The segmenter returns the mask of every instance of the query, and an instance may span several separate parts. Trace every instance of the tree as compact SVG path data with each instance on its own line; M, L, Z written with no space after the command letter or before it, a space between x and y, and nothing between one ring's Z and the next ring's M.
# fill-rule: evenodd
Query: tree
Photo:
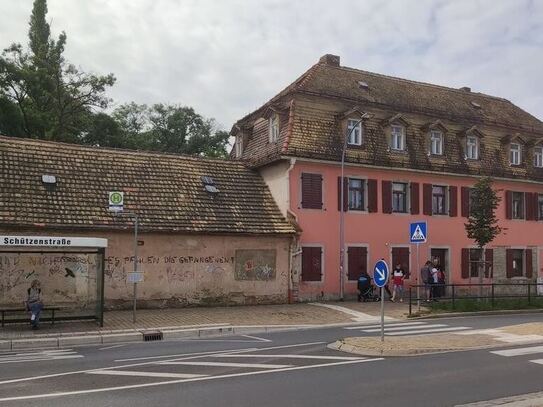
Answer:
M47 0L35 0L29 25L29 50L25 51L20 44L13 44L4 50L0 58L0 98L5 98L16 105L20 114L24 134L28 137L53 140L77 142L84 128L88 123L88 117L95 108L105 108L110 101L105 95L106 89L115 83L114 75L99 76L82 72L64 59L63 55L67 39L66 33L62 32L56 41L51 38L50 27L46 20L47 10Z
M492 187L492 179L488 177L483 177L476 183L471 191L470 200L470 212L468 221L465 225L468 237L476 242L481 255L478 270L478 274L479 284L482 284L483 280L485 259L485 247L494 240L503 230L498 224L498 220L495 214L495 211L500 203L501 199ZM480 297L482 297L482 286L480 286Z

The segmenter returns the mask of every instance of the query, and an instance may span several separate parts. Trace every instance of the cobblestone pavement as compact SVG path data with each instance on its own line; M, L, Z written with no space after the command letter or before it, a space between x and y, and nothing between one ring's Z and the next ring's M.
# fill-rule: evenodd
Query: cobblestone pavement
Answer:
M202 307L167 309L137 310L137 324L132 323L132 311L107 311L104 315L104 327L100 328L93 322L59 321L53 325L48 322L42 322L40 331L31 331L28 324L8 324L0 330L0 339L13 339L31 337L72 335L76 333L90 334L99 332L104 333L119 330L139 330L170 327L189 327L222 324L245 325L316 325L346 323L353 322L353 318L351 314L334 309L306 304L240 306L230 307ZM374 316L379 314L379 308L374 304L367 303L361 304L354 302L337 302L332 304L354 310ZM393 307L387 307L387 312L397 316L403 313L403 305L390 303Z

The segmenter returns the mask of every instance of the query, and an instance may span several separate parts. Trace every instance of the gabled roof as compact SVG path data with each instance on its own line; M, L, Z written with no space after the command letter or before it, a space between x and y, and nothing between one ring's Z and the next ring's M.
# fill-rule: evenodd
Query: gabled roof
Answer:
M196 233L293 234L295 229L281 214L266 185L258 173L249 169L241 162L156 153L89 147L78 145L5 137L0 136L0 227L67 227L77 229L124 229L132 226L130 218L114 217L108 210L108 192L124 190L125 210L138 213L142 230ZM219 191L217 195L205 191L202 176L210 176ZM42 175L53 175L57 180L56 186L42 183Z

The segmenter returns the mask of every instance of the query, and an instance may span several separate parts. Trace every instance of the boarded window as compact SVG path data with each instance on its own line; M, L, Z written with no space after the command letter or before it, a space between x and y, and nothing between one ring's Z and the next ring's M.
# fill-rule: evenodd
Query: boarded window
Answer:
M322 247L309 247L305 246L307 247L302 247L302 281L322 281Z
M367 272L367 247L361 247L351 246L347 248L348 264L348 280L357 280L362 273L363 272Z
M323 205L322 200L322 178L321 174L303 173L301 177L302 183L302 199L301 204L302 208L313 209L322 209Z
M392 247L392 263L391 265L393 270L399 263L403 269L405 273L405 278L409 278L410 272L410 256L408 247Z

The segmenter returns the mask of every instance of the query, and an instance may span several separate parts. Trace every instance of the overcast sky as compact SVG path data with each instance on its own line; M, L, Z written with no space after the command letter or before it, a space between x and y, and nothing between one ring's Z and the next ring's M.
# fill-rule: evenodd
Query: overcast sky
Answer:
M452 87L470 86L472 90L506 98L543 120L543 0L412 0L385 1L381 0L246 0L49 0L49 19L55 36L64 30L68 37L66 55L69 60L87 71L116 74L117 82L109 92L116 105L127 102L150 103L166 102L192 106L203 115L215 118L228 131L237 119L257 108L295 79L326 53L340 55L342 65ZM28 22L33 0L0 0L0 47L4 48L13 42L27 43Z

